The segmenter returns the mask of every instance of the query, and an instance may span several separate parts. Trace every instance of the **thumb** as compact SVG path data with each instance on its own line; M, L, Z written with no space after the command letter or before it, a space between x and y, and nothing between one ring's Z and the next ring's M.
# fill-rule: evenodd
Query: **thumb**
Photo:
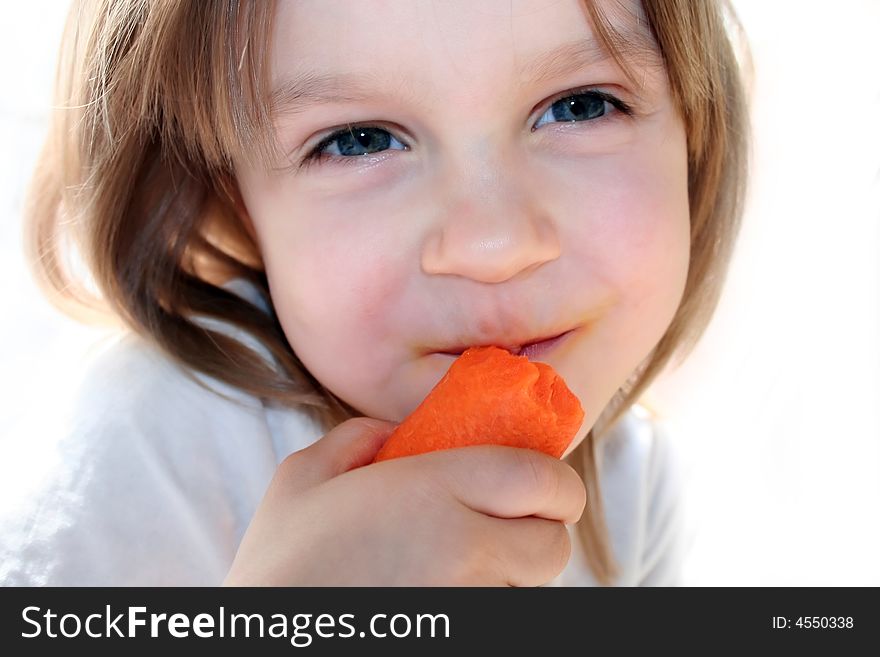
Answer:
M395 423L367 417L356 417L343 422L310 446L288 456L279 467L278 475L284 478L284 486L288 494L304 491L348 471L372 462L376 454L396 427Z

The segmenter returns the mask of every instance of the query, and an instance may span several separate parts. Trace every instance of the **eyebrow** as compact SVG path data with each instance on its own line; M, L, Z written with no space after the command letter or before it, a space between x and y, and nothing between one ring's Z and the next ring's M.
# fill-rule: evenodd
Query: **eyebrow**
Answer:
M311 106L360 102L382 95L388 96L381 76L374 73L324 73L308 70L281 80L274 88L270 97L270 111L274 114L300 113ZM519 69L519 84L526 86L533 86L541 82L561 77L571 72L590 67L610 59L612 54L597 40L592 36L564 44L540 55ZM652 36L643 31L624 28L618 32L621 38L615 45L623 57L628 60L641 56L645 65L657 65L662 61L657 45ZM400 86L404 87L402 78Z

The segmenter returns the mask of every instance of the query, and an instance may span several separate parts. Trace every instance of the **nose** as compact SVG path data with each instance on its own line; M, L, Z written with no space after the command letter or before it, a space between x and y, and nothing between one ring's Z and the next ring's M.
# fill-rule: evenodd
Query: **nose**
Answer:
M522 162L506 165L497 158L491 163L484 157L450 163L451 172L433 192L437 193L439 213L422 249L422 269L425 273L456 275L487 283L500 283L557 258L560 254L560 242L557 228L541 207L540 200L523 179L527 173Z

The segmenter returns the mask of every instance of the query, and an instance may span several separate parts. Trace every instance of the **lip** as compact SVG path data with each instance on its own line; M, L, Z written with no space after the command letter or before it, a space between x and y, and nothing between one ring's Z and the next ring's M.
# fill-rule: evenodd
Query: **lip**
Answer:
M520 350L518 355L527 357L531 361L542 359L557 347L563 343L576 329L572 329L555 337L523 346Z
M519 346L509 347L510 346L497 345L515 355L525 356L530 360L536 360L544 357L564 342L566 341L569 336L577 330L577 326L563 333ZM456 358L461 355L466 348L456 352L448 351L435 352L444 355L448 355Z

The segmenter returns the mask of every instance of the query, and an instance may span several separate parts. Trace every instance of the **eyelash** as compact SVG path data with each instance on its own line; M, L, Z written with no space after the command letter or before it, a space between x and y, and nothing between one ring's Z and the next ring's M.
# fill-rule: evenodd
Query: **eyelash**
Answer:
M334 156L321 153L322 150L332 143L339 137L356 128L373 128L384 130L381 126L368 124L350 124L344 129L336 130L320 141L310 152L306 154L297 168L303 170L308 168L315 163L321 163L328 160L338 161L343 165L353 165L362 161L360 157L354 156ZM549 102L548 109L561 100L576 96L590 96L609 103L626 117L633 117L635 113L633 108L626 102L609 93L593 88L580 88L561 93ZM578 122L572 121L567 123L585 123L589 124L602 123L611 119L607 113L597 118ZM533 126L532 133L536 130Z

